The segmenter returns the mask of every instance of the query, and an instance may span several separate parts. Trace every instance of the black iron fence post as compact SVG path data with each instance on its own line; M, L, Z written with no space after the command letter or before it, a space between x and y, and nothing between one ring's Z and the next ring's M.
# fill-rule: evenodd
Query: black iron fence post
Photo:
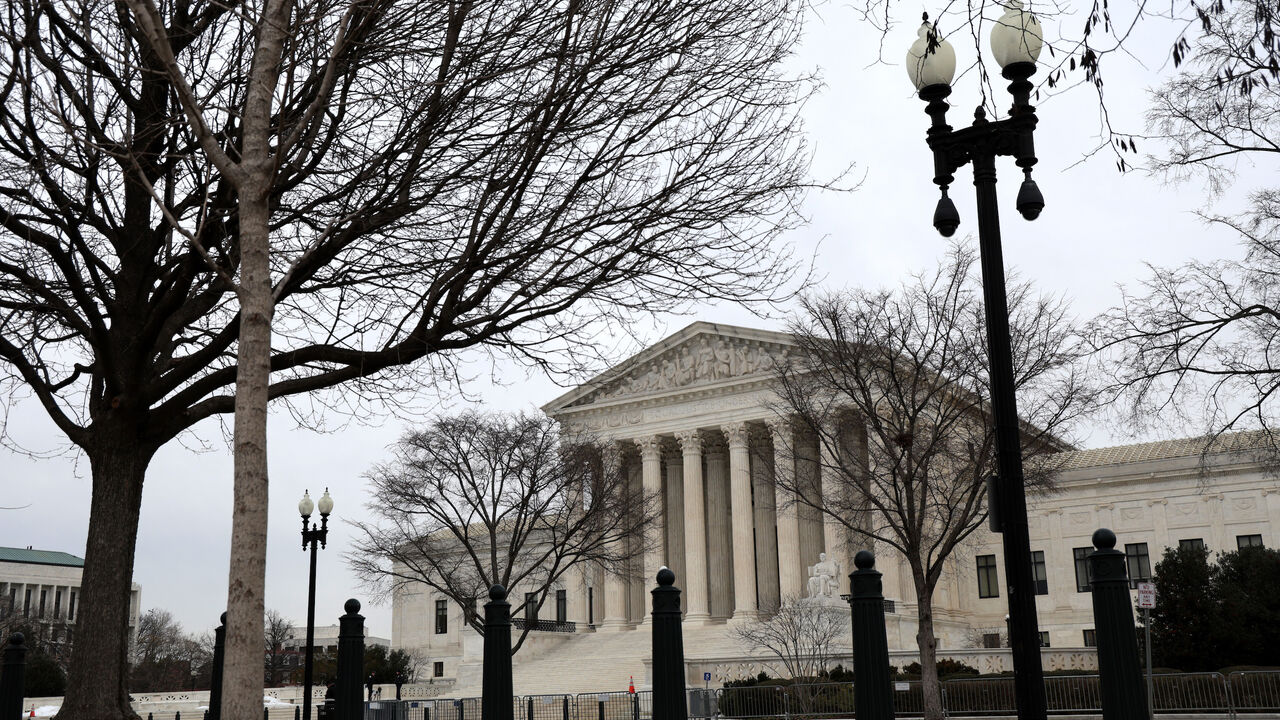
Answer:
M21 632L14 632L8 639L3 652L3 666L0 670L0 718L18 718L22 713L22 703L24 698L26 653L27 649L24 636Z
M335 691L336 697L336 720L361 720L363 708L361 686L363 671L364 647L364 618L359 612L361 605L359 601L353 598L346 601L344 608L347 613L340 617L338 645L337 676Z
M894 720L894 711L887 643L881 573L874 569L875 559L873 553L867 550L860 550L853 559L857 570L850 574L853 648L854 652L855 716L860 720Z
M681 619L681 591L674 586L675 574L664 566L657 574L658 587L651 590L652 600L652 660L653 664L652 713L653 720L687 720L688 715Z
M210 720L221 720L221 705L223 668L225 649L226 625L226 614L224 611L220 616L220 623L214 632L215 638L211 672L210 699L208 712Z
M1115 549L1117 538L1111 530L1103 528L1093 532L1092 543L1096 549L1088 557L1094 610L1103 720L1142 720L1147 718L1146 694L1140 669L1135 625L1126 566L1126 553Z
M510 604L506 601L507 591L502 585L496 584L489 589L490 602L485 605L481 715L483 720L514 720L514 707L511 655L511 633Z

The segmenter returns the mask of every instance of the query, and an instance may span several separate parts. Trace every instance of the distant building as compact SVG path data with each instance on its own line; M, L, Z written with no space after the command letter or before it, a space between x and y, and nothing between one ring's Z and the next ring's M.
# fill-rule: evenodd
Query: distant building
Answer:
M339 626L335 625L314 627L313 644L316 653L324 652L337 653ZM283 644L283 649L287 652L302 652L306 645L306 626L290 628L290 637ZM367 635L369 630L365 627L365 647L373 646L390 647L390 639Z
M79 610L84 562L83 558L59 551L37 550L29 546L25 548L0 547L0 621L7 625L25 625L37 633L39 642L51 644L54 648L70 646L74 638L74 626ZM139 620L141 587L134 582L130 590L129 627L131 640L136 636Z
M659 566L670 566L683 593L685 654L692 682L709 670L718 681L756 675L764 660L733 640L730 625L768 615L782 598L813 596L817 568L838 587L826 595L847 594L853 553L871 544L807 507L776 501L775 473L809 476L815 496L827 491L817 443L776 422L772 367L796 352L792 337L784 333L696 322L596 378L547 403L542 409L572 431L582 430L612 444L635 485L665 498L656 542L627 574L615 575L590 566L566 574L551 589L555 622L540 622L517 661L516 680L547 694L625 686L627 677L641 678L648 647L650 591ZM1066 452L1055 492L1027 499L1035 590L1046 669L1092 668L1095 636L1087 562L1093 530L1106 526L1117 533L1133 582L1148 580L1166 548L1184 546L1227 552L1245 546L1280 547L1280 482L1257 457L1264 438L1245 432L1228 437L1207 457L1202 440L1188 439ZM985 671L1005 670L1005 618L1008 596L1000 538L982 526L951 556L933 598L935 631L942 650ZM393 646L421 652L433 661L433 676L456 679L468 691L479 682L480 636L467 627L460 604L422 584L398 588L393 598ZM896 662L909 662L915 646L917 600L907 564L891 547L877 547L888 616L888 641ZM574 673L566 660L592 670ZM522 588L508 588L517 604Z

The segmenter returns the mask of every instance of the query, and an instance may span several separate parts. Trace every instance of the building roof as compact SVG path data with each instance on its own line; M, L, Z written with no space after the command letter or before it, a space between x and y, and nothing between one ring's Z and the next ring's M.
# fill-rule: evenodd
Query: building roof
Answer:
M30 548L20 548L0 547L0 562L9 562L76 567L84 567L84 562L83 558L59 551L37 550Z
M1194 437L1082 450L1065 453L1063 470L1132 463L1187 457L1196 457L1207 454L1215 455L1224 453L1265 450L1271 446L1271 438L1264 431L1250 431L1220 435L1216 437Z

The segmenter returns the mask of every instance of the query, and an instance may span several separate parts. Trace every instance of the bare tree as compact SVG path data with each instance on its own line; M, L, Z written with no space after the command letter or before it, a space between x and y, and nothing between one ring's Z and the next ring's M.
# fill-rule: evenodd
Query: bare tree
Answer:
M908 565L916 594L925 718L942 718L932 597L949 558L985 520L984 484L994 467L994 425L990 415L984 319L979 280L973 275L974 253L958 244L935 272L916 276L896 290L849 292L805 299L803 315L791 324L798 350L794 363L777 367L778 412L820 447L821 492L805 474L780 475L779 486L798 502L843 525L853 535L897 552ZM1025 458L1042 458L1027 467L1028 484L1046 486L1057 466L1045 455L1068 447L1060 434L1092 406L1093 393L1077 367L1079 345L1062 301L1034 296L1028 285L1014 283L1009 291L1010 325Z
M609 449L603 449L583 438L561 439L559 425L543 416L468 413L436 419L423 429L406 435L395 447L395 460L368 473L373 495L368 507L378 521L358 525L361 537L346 558L358 575L372 586L385 592L419 583L440 593L464 607L466 623L483 635L483 620L477 608L486 601L488 588L495 583L522 594L513 602L516 615L531 601L541 607L555 583L572 570L600 569L623 575L629 562L643 555L648 528L659 510L659 500L628 481ZM511 649L517 653L531 627L526 625Z
M293 622L274 609L267 609L264 618L265 672L264 682L271 687L278 686L282 681L281 676L282 672L290 656L284 649L286 642L292 638Z
M1126 289L1122 301L1092 323L1091 337L1100 361L1114 382L1111 387L1122 422L1135 431L1177 428L1204 436L1202 457L1225 450L1249 450L1266 462L1280 461L1274 394L1280 389L1280 369L1273 357L1280 324L1280 189L1274 184L1250 189L1248 209L1234 216L1204 211L1206 221L1228 227L1241 238L1242 254L1239 258L1194 260L1177 267L1150 267L1150 275L1139 287ZM1174 181L1201 180L1213 200L1221 196L1236 183L1236 168L1243 162L1274 166L1280 154L1280 70L1275 57L1276 37L1264 34L1260 19L1272 21L1273 8L1251 0L1229 4L1212 13L1181 72L1153 92L1149 120L1155 147L1148 146L1153 170ZM1235 431L1258 431L1245 436L1231 436Z
M808 158L795 114L811 84L780 69L798 36L800 6L779 0L595 3L308 0L121 2L13 0L0 24L0 226L9 240L0 247L0 355L10 396L32 395L89 463L94 481L82 603L65 714L92 720L132 716L125 690L128 597L143 479L155 450L204 420L237 411L234 539L228 603L228 714L256 712L266 515L265 402L347 384L347 390L315 396L316 407L368 412L369 403L452 376L460 351L476 348L563 370L597 362L592 331L601 320L622 328L636 312L662 313L700 298L773 301L793 268L776 236L794 224ZM289 406L306 423L307 407Z
M731 628L733 637L752 650L762 650L776 657L790 677L798 680L819 678L828 668L833 656L833 646L849 629L849 612L840 608L816 603L807 603L795 597L788 597L783 599L777 611L772 615L747 624L736 625Z

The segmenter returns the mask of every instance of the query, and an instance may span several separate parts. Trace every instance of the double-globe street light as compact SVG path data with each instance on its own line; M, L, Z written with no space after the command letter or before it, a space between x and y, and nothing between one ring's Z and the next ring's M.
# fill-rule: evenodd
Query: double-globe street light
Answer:
M324 547L327 539L327 519L333 508L333 501L326 487L324 494L317 503L313 503L308 491L304 491L304 495L297 506L302 518L302 543L304 551L310 548L310 563L306 636L306 644L304 654L303 703L302 716L303 720L311 720L311 690L313 679L313 658L317 547ZM312 511L319 509L321 520L319 527L310 522Z
M1008 590L1010 644L1012 649L1017 710L1020 720L1043 720L1047 714L1028 529L1019 426L1015 395L1007 303L996 193L996 156L1012 156L1024 175L1015 206L1024 219L1035 220L1044 206L1043 197L1030 175L1035 164L1034 131L1037 120L1030 98L1032 74L1044 40L1039 22L1018 0L1009 0L991 31L991 49L1014 100L1008 118L991 121L979 105L972 126L954 131L944 120L957 62L954 50L927 17L907 55L907 71L932 120L926 139L934 158L934 181L942 190L932 223L943 236L953 236L961 219L948 193L956 170L972 161L977 197L979 242L990 369L991 399L997 451L993 526L1001 533Z

